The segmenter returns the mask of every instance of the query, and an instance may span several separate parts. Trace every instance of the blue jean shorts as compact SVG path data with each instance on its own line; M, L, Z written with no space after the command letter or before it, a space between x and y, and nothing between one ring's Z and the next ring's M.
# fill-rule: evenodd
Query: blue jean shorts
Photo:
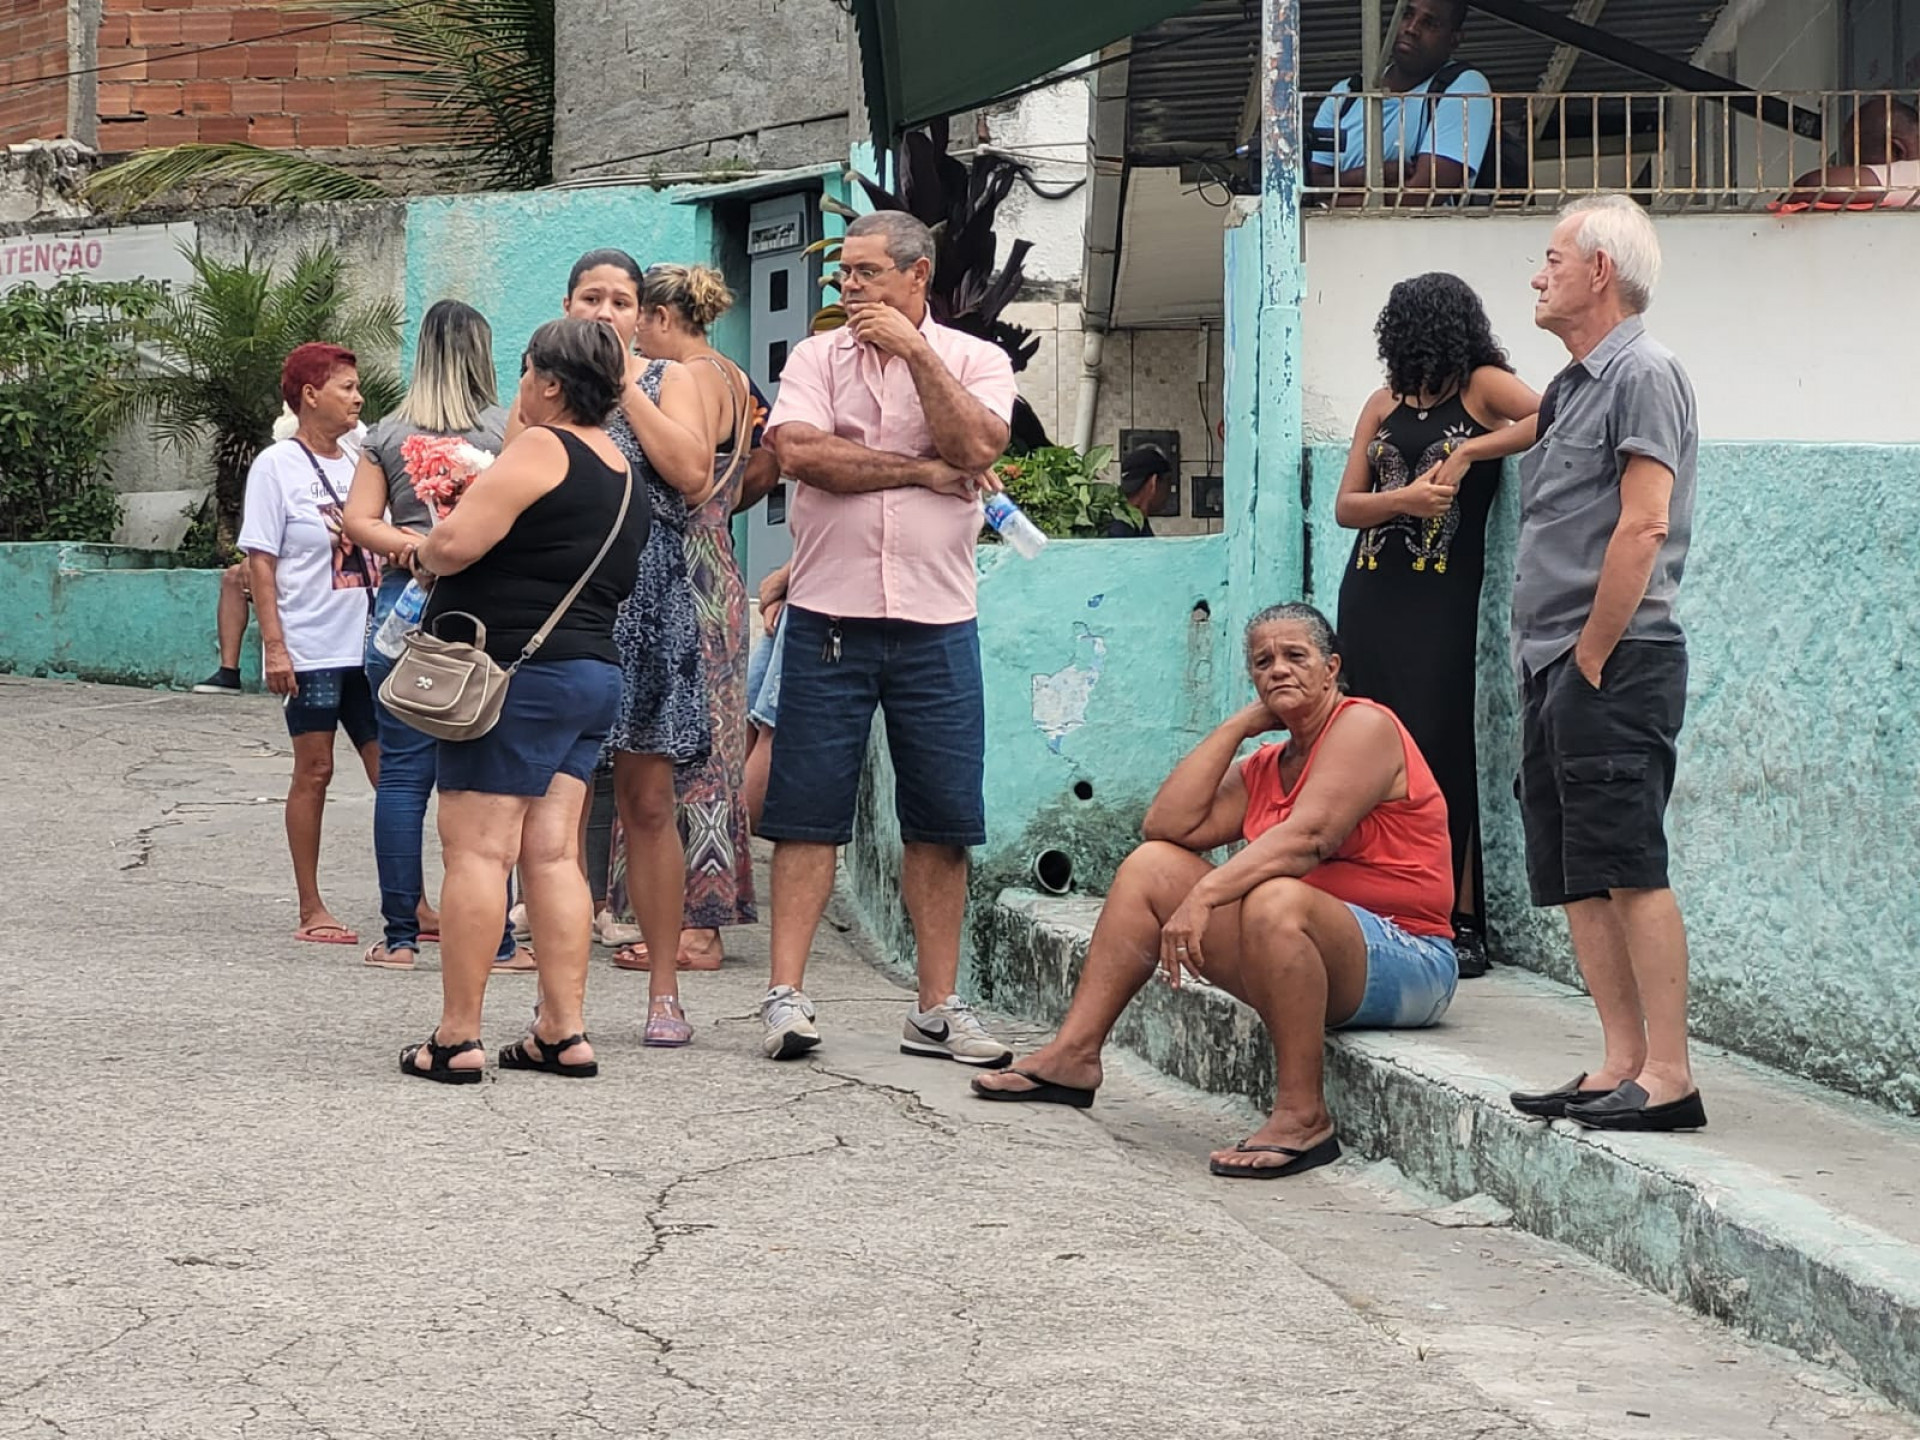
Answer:
M903 842L962 847L984 845L984 704L977 623L928 624L886 619L835 619L790 605L785 610L779 725L774 732L767 794L760 833L770 839L844 846L853 836L857 795L875 710L883 712L894 779L894 806Z
M297 693L288 697L284 704L285 720L290 737L313 733L333 734L343 727L356 750L377 739L378 731L373 694L364 670L358 667L296 671Z
M776 724L783 670L781 653L787 628L786 612L784 606L772 637L761 636L750 657L747 678L747 713L752 723L769 730L776 728Z
M525 797L545 796L556 774L589 781L621 700L622 675L619 667L597 658L528 662L512 677L499 721L486 735L472 741L438 741L437 772L439 789Z
M1450 1005L1458 982L1458 968L1453 941L1443 938L1412 935L1393 922L1349 902L1367 945L1368 965L1365 993L1356 1013L1338 1028L1421 1028L1437 1024Z

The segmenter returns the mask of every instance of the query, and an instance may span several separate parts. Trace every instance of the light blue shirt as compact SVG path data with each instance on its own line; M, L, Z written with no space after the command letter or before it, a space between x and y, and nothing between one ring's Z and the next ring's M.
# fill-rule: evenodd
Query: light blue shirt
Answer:
M1381 102L1382 160L1409 169L1425 154L1462 163L1470 185L1486 157L1493 126L1493 106L1490 83L1482 73L1468 68L1456 77L1440 99L1427 97L1431 78L1402 95L1385 97ZM1342 80L1320 106L1313 122L1311 161L1342 172L1364 167L1366 158L1366 105L1358 98L1341 105L1351 91L1351 80Z

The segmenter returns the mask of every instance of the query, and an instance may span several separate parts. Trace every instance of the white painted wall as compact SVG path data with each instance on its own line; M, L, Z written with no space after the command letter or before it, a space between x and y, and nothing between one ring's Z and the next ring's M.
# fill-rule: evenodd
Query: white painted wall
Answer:
M1014 153L1033 167L1035 181L1048 191L1059 191L1088 177L1091 90L1086 79L1071 79L1033 92L1005 106L983 112L993 148ZM1084 259L1084 226L1088 199L1085 187L1058 201L1044 200L1024 185L1016 185L997 213L995 227L1001 238L1002 255L1015 238L1034 242L1024 268L1028 280L1078 290ZM954 149L969 147L972 139L955 136Z
M1648 319L1651 330L1683 360L1697 389L1703 437L1712 440L1920 443L1920 405L1914 402L1910 359L1920 327L1920 290L1912 258L1920 252L1920 214L1841 214L1793 216L1674 216L1657 221L1664 251L1664 274ZM1372 326L1393 282L1429 269L1451 270L1477 288L1521 375L1538 389L1567 361L1559 342L1533 326L1530 285L1551 227L1551 217L1419 217L1320 215L1306 221L1305 418L1310 438L1346 438L1367 395L1382 382Z

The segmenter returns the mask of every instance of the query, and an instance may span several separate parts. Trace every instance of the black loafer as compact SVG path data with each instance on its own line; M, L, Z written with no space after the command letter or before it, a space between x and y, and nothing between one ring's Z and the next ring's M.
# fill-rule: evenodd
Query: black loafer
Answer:
M1634 1081L1628 1081L1603 1099L1581 1104L1570 1104L1565 1111L1566 1117L1589 1129L1644 1132L1670 1132L1703 1129L1708 1121L1698 1090L1679 1100L1660 1105L1648 1105L1648 1093Z
M1454 944L1458 975L1462 979L1482 978L1488 973L1490 962L1484 937L1479 931L1467 926L1457 926Z
M1540 1093L1511 1092L1509 1099L1514 1109L1529 1117L1550 1119L1565 1118L1570 1105L1599 1101L1617 1092L1606 1090L1590 1090L1581 1088L1588 1076L1584 1072L1559 1090Z

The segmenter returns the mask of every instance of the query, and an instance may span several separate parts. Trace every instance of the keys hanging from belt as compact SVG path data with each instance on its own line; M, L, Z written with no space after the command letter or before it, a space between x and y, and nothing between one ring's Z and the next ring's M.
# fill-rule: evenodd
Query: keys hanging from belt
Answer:
M830 620L827 636L822 646L821 657L826 664L836 664L840 662L842 654L842 633L837 620Z

